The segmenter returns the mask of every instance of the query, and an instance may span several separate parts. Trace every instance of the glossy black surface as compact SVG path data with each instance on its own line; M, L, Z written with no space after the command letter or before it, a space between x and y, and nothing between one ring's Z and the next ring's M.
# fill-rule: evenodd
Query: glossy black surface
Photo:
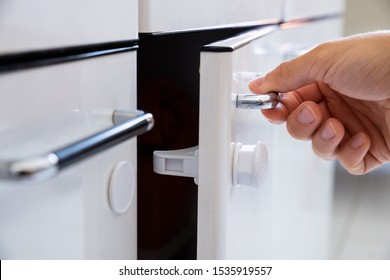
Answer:
M4 73L14 71L32 68L67 62L113 54L137 50L138 46L138 40L127 40L129 41L124 41L105 43L59 48L25 52L0 55L0 73Z

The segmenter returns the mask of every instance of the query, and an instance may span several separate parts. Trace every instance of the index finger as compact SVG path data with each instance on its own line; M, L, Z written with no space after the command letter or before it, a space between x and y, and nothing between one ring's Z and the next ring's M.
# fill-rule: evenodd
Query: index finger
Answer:
M289 61L282 63L273 70L260 78L252 80L249 84L250 89L255 93L274 91L279 92L287 92L298 89L311 84L324 80L324 77L332 64L334 57L334 51L333 44L328 44L324 43L304 54Z

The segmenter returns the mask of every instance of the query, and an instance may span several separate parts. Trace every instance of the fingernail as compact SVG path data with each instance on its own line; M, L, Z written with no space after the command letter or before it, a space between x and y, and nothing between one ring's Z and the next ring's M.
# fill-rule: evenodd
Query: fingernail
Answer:
M324 128L321 133L321 136L323 140L329 140L336 136L336 131L332 123L328 122L329 123L326 123Z
M364 142L364 139L362 135L360 134L358 135L356 135L351 139L350 146L352 149L357 149L363 146Z
M261 76L259 77L258 77L250 81L248 85L250 87L248 88L255 89L260 89L264 82L265 78L265 76Z
M302 124L307 125L308 125L314 122L316 118L316 116L313 111L309 106L305 106L300 112L298 116L298 119Z

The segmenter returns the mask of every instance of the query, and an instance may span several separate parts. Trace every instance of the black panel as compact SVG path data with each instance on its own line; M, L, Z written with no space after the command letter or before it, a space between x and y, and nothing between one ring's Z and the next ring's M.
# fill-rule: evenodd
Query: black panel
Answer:
M95 57L112 54L131 51L138 49L137 40L129 40L127 41L123 41L106 43L87 45L50 49L35 51L3 55L0 55L0 73L1 73L38 67L67 62Z

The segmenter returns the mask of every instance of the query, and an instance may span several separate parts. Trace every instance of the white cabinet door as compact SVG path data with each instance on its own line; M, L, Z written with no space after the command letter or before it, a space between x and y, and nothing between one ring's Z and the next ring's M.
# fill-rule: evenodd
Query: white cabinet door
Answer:
M299 26L285 25L280 29L276 26L263 28L203 47L201 54L200 81L200 110L198 196L198 259L205 259L308 259L327 258L332 200L333 167L331 163L317 158L311 150L310 143L294 140L288 135L284 126L274 126L264 119L259 110L236 108L235 94L248 94L247 82L258 74L267 72L284 60L297 55L317 43L340 36L341 21L337 19L323 21L308 22ZM252 170L244 166L254 164L248 156L259 140L265 145L268 155L266 162L264 147L260 148L260 155L255 172L267 165L267 176L261 173L257 175L260 180L254 187L250 180L245 178ZM240 174L236 174L237 154L244 163ZM241 143L242 154L234 152ZM237 175L241 181L235 183Z
M17 52L23 52L37 50L45 50L51 48L67 47L76 45L95 44L106 42L129 40L138 38L138 0L85 0L81 1L75 0L37 0L33 1L25 0L2 0L0 3L0 54L7 54Z
M299 19L318 17L325 16L334 15L343 13L344 9L344 0L318 0L314 1L308 0L284 0L283 20L288 21Z
M195 1L189 0L143 0L138 4L140 5L139 26L140 33L150 33L180 31L186 30L210 28L217 28L223 25L251 24L250 22L268 21L279 22L282 18L282 13L284 9L284 0L275 0L271 1L265 0L243 0L239 1L233 0L199 0Z
M135 259L137 255L137 240L136 159L136 139L134 138L64 169L56 176L44 181L13 182L7 172L6 162L43 154L68 144L113 125L112 120L113 111L119 109L128 111L136 109L136 50L107 56L12 72L4 72L0 74L0 91L2 101L0 105L0 213L1 226L0 235L0 259ZM127 201L121 205L111 199L121 191L121 175L128 179L124 186L130 190L127 194ZM132 171L133 177L128 176Z
M171 32L198 29L207 29L230 25L257 24L261 21L266 22L277 22L335 15L343 12L344 0L320 0L316 1L304 0L243 0L239 1L233 0L200 0L196 1L186 0L142 0L139 4L139 27L140 33L148 33Z

